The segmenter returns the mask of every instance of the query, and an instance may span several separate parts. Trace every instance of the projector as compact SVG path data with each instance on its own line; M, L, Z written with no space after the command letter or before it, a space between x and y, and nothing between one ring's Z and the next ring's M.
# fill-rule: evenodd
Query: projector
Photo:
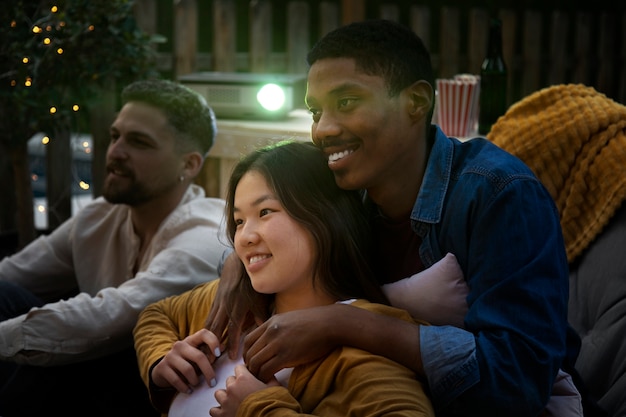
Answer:
M177 77L179 82L202 95L215 112L216 117L230 119L277 119L286 117L289 112L296 108L304 108L304 98L306 86L306 75L220 72L198 72Z

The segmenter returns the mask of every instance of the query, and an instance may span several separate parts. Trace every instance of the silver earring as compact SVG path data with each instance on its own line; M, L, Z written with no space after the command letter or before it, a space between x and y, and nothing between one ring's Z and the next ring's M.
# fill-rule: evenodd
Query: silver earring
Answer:
M185 177L186 176L182 175L179 177L179 181L182 183L184 181Z

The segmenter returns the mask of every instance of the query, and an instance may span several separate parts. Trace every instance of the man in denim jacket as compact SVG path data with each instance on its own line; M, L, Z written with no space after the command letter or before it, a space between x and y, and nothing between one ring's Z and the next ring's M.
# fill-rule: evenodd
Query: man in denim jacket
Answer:
M280 369L313 360L337 345L350 345L397 360L423 376L428 383L438 415L491 416L536 416L545 411L559 368L570 372L580 343L567 323L568 267L558 215L552 197L525 164L482 138L462 142L446 136L438 127L430 124L434 105L434 79L429 54L419 38L406 27L387 21L366 21L339 28L322 38L308 54L309 69L306 102L313 116L312 139L328 156L329 166L341 188L366 190L366 203L372 207L372 223L379 245L379 256L374 262L381 284L398 282L430 267L449 253L455 254L467 283L467 307L462 326L409 324L354 309L349 306L332 306L274 316L244 339L248 367L263 380ZM211 327L217 332L227 324L217 308L208 316ZM412 295L416 306L428 300L428 295L420 294L419 286ZM231 341L238 341L234 326L230 326ZM428 322L441 312L431 310ZM221 285L227 290L224 270Z

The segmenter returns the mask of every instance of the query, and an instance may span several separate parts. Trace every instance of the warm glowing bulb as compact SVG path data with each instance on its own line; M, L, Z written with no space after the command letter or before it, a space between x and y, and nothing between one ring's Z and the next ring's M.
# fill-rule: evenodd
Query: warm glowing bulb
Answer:
M57 111L56 107L52 106L54 107L51 107L49 111L50 111L51 114L57 113L55 112Z
M46 209L44 205L38 205L37 208L38 212L43 213L47 212L46 211Z
M14 20L12 20L10 26L13 28L15 28L17 25L16 21Z
M15 80L11 80L10 86L11 85L13 87L17 85L17 81Z
M32 29L33 33L39 33L43 30L40 27L36 26L35 25Z
M50 142L50 138L48 136L44 136L42 139L42 144L46 145Z
M50 32L51 30L52 32L52 27L53 26L49 25L46 27L46 31Z
M58 48L57 51L57 53L60 54L58 55L63 54L63 52L64 52L62 48Z
M79 106L76 104L72 106L73 111L75 111L75 112L79 110Z
M25 82L25 86L28 87L29 87L33 84L32 83L31 79L27 79Z
M51 11L52 13L56 13L58 11L58 7L56 5L51 7Z
M23 63L26 64L29 62L29 58L28 57L24 57L22 60Z
M94 25L90 25L88 28L89 31L93 31L95 29Z
M89 184L83 181L80 181L79 183L79 187L84 190L88 190L90 188Z
M49 45L51 43L51 39L49 38L45 38L43 41L43 42L45 45Z

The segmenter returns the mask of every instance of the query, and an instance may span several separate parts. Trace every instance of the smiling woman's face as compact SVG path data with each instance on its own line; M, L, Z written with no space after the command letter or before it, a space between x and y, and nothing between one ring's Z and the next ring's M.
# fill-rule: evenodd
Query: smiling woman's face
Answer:
M237 186L234 197L234 219L237 226L234 238L235 251L242 261L250 277L253 288L258 292L268 294L276 294L276 308L283 306L282 310L300 308L304 303L308 303L317 296L313 288L313 270L316 251L312 235L305 227L293 219L284 208L261 173L249 170L241 179Z

